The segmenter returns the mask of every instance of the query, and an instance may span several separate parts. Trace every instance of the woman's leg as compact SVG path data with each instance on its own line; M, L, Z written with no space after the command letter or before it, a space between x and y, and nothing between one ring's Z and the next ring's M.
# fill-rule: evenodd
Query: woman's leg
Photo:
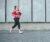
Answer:
M17 21L15 17L14 22L15 20L14 24L10 30L10 33L17 25Z
M20 23L18 19L18 29L20 29Z
M20 23L18 18L18 23L17 21L19 33L23 33L23 31L21 31L20 27Z
M15 24L11 27L14 29L17 25L17 21L15 21Z

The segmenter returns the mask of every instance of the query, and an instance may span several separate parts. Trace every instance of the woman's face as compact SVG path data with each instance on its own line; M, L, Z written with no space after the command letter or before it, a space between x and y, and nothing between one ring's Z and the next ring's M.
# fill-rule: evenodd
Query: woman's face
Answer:
M15 9L18 10L18 8Z

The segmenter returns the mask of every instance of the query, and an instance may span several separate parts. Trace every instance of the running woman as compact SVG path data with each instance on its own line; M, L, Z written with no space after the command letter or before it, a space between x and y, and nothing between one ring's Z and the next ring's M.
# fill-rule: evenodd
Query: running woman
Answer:
M19 33L23 33L23 30L22 32L20 28L20 24L19 20L21 15L21 11L20 13L19 10L17 6L14 6L14 11L13 9L12 15L14 18L14 22L15 22L11 29L10 28L10 33L17 25L18 27Z

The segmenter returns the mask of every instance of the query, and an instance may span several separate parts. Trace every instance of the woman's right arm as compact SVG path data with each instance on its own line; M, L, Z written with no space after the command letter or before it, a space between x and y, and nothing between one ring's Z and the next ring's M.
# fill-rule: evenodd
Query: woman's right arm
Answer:
M15 17L15 12L13 10L12 15L15 19L16 15Z

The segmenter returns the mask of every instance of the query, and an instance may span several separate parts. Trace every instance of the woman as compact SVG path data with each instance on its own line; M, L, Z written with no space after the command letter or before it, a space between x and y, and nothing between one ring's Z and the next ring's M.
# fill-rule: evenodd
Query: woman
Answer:
M14 6L14 12L13 10L12 15L14 18L15 23L10 30L10 33L18 24L18 27L19 33L23 33L24 32L20 30L20 22L19 21L21 14L18 9L17 6Z

